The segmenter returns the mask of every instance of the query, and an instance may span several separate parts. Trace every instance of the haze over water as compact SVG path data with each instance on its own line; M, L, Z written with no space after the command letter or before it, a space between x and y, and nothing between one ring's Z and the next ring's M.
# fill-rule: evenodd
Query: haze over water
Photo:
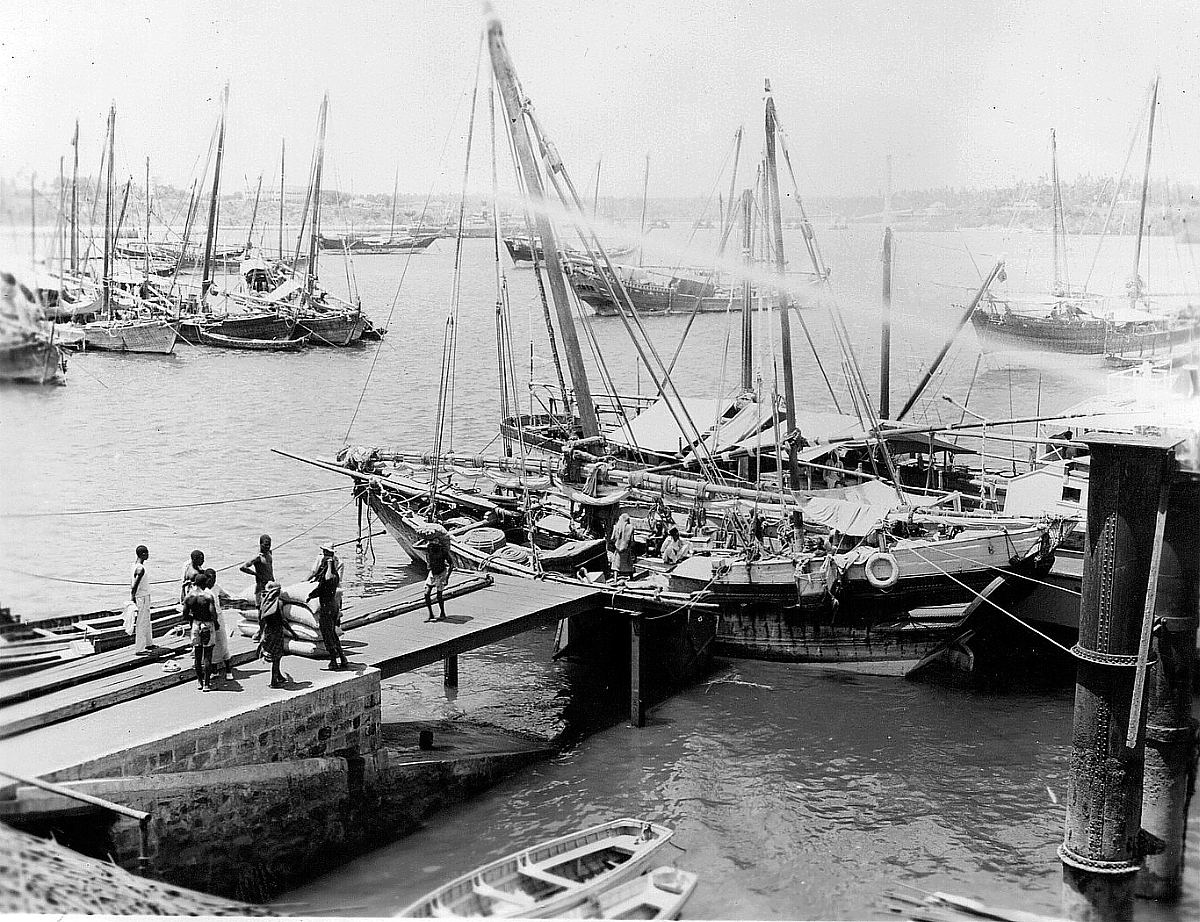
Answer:
M893 680L816 675L779 664L718 663L711 678L736 680L696 686L655 710L650 727L638 732L617 724L461 807L435 817L427 829L282 899L367 914L392 912L442 880L523 844L621 814L654 816L679 828L680 865L705 875L689 917L882 917L881 892L902 881L1047 912L1056 911L1071 692L995 695L914 686ZM350 539L356 528L346 480L271 454L270 448L329 457L342 445L352 412L362 402L348 441L430 450L442 339L450 297L453 242L441 239L425 255L358 258L354 267L366 311L391 329L382 346L261 356L180 346L172 358L91 354L70 357L67 387L0 390L0 569L3 604L25 618L120 606L135 544L147 543L162 599L172 597L189 550L203 547L214 566L230 566L253 555L261 531L275 536L277 574L300 579L322 538ZM898 407L958 316L979 277L1000 254L1007 254L1010 290L1044 289L1050 279L1048 234L897 233L892 407ZM539 633L463 658L461 692L450 700L431 671L392 682L386 703L394 719L466 713L544 735L562 730L577 675L550 660L552 634ZM464 245L454 449L493 452L498 410L491 241L470 239ZM1105 388L1100 361L1053 356L1028 366L988 357L981 362L969 406L992 420L1034 413L1058 411ZM849 231L818 230L867 381L877 378L880 228L853 224ZM706 397L736 381L738 318L698 317L674 376L681 391ZM527 374L529 330L535 331L535 377L552 379L532 274L506 261L519 375ZM356 559L350 545L351 597L418 578L387 536L374 539L375 558ZM1192 251L1162 237L1147 241L1152 290L1194 290ZM979 349L969 329L951 355L932 404L949 421L960 417L937 393L965 399ZM634 390L640 375L619 319L590 321L619 386ZM1107 240L1091 287L1116 293L1129 275L1131 240ZM833 409L819 372L796 329L796 365L802 409ZM335 491L267 501L107 515L48 516L49 512L175 505L331 488ZM829 322L816 309L805 316L832 377L841 378ZM687 321L679 316L645 321L661 352L669 357ZM19 230L0 238L9 265L23 265L27 244ZM335 291L346 287L341 259L324 255L321 274ZM761 357L769 354L772 313L755 319ZM1096 240L1072 239L1073 263L1086 268ZM1186 920L1200 913L1194 888L1185 905L1160 917ZM661 248L675 250L690 232L672 227ZM407 274L389 323L387 314L407 260ZM225 588L241 587L242 577L225 573ZM791 268L804 265L793 245ZM714 232L697 235L711 249Z

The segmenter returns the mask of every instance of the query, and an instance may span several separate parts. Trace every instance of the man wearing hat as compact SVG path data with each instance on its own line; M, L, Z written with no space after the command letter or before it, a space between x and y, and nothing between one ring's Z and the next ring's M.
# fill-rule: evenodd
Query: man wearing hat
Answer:
M317 583L308 596L309 600L317 598L319 602L318 620L324 644L330 656L329 669L343 669L349 666L336 630L340 620L339 589L343 570L341 561L337 558L332 538L320 544L322 555L317 561L308 579Z

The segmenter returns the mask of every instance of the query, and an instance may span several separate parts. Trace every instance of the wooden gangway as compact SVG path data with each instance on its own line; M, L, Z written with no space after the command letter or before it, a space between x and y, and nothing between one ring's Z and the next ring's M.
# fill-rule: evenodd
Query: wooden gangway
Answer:
M461 574L447 587L447 621L426 622L422 585L410 585L348 603L344 615L348 655L356 668L375 667L386 678L439 662L445 663L447 684L457 684L457 656L565 618L602 609L609 596L599 587L588 588L550 580L532 581L499 575ZM163 646L155 657L140 657L127 648L93 656L0 683L0 763L15 757L30 734L58 727L57 735L71 732L70 723L98 712L121 707L193 682L189 644L185 639L160 640ZM256 647L250 639L236 634L229 642L235 666L256 660ZM119 726L122 717L116 712L103 715L106 721ZM286 662L289 670L305 661L291 656ZM306 666L318 669L322 663L310 662Z

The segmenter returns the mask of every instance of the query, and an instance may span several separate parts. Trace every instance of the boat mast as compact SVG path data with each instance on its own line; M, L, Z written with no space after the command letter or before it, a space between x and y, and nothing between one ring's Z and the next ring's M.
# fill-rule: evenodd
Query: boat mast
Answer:
M36 274L36 267L37 259L36 255L37 245L36 216L36 172L31 174L30 186L31 222L31 273Z
M890 363L891 339L892 270L893 244L892 228L889 226L884 228L883 248L882 305L881 332L879 418L886 420L890 415Z
M742 194L741 210L743 230L742 249L743 260L746 270L742 283L741 388L744 394L754 390L753 369L753 287L750 274L753 258L753 191L747 188Z
M307 272L307 299L311 302L313 289L317 274L318 267L321 190L328 104L328 93L323 98L319 116L317 153L313 179L311 222L309 245L309 264Z
M546 211L544 187L525 119L525 99L505 43L501 24L493 14L488 23L488 44L494 72L500 91L519 168L533 204L534 215L561 336L579 412L583 437L599 436L600 429L583 360L566 285L561 267L559 251L554 229Z
M1159 81L1160 77L1156 76L1152 92L1148 125L1147 142L1135 248L1133 276L1130 285L1130 301L1137 301L1143 294L1143 282L1139 275L1141 251L1147 202L1153 138Z
M395 232L395 222L398 191L398 165L395 171L390 224L389 233L389 242L394 238Z
M1052 163L1052 228L1053 250L1053 292L1056 296L1063 294L1063 280L1064 274L1060 268L1060 234L1062 230L1062 223L1060 219L1062 208L1062 203L1056 151L1056 131L1052 127L1050 132Z
M213 181L210 199L209 214L204 253L200 294L202 301L212 284L212 255L217 219L216 214L222 161L229 87L227 82L224 89Z
M281 139L280 195L279 206L278 258L282 262L283 258L284 220L284 214L285 194L284 185L285 173L286 139Z
M78 252L77 248L78 222L78 212L77 193L79 154L78 150L79 140L79 122L77 118L72 142L73 150L73 168L71 194L71 213L70 220L71 228L70 251L70 267L73 274L78 271Z
M257 213L259 206L263 177L261 172L257 184L256 193L250 223L244 250L248 251L251 248L253 231L256 223Z
M650 156L648 152L645 157L642 203L639 233L638 262L639 267L643 264L643 254L647 204L648 182Z
M147 281L151 273L150 238L151 204L150 177L150 160L147 155L146 162L146 222L145 245L145 273Z
M65 183L65 157L60 156L59 173L59 199L58 218L56 222L56 237L55 246L58 258L58 276L61 282L63 275L63 264L66 253L66 242L65 237L66 229L65 198L66 194Z
M721 236L717 251L718 260L723 257L730 232L734 226L736 213L734 204L736 184L743 136L743 126L739 126L735 134L735 144L728 196L728 214L722 219Z
M784 252L776 154L776 120L775 107L768 79L765 83L766 101L765 118L766 152L766 196L778 281L780 288L776 295L776 302L779 312L784 383L785 413L789 439L796 429L796 417L789 305L789 299L782 287L785 283L786 258ZM798 489L800 482L794 447L789 453L789 481L792 489Z
M105 204L104 239L102 269L102 308L110 322L113 318L112 296L110 279L111 273L111 248L113 175L113 153L115 142L115 106L110 107L108 132L107 170Z
M593 225L595 225L598 213L598 202L600 181L602 162L602 158L598 158L596 166L594 188L592 215Z

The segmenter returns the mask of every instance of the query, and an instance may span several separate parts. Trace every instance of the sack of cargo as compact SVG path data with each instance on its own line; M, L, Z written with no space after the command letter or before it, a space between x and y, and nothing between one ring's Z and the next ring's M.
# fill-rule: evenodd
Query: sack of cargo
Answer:
M294 640L289 638L284 640L284 648L289 654L318 659L326 659L330 656L323 644L306 641Z
M288 625L297 638L304 641L317 642L321 641L321 636L320 631L304 624L292 622ZM287 630L285 627L285 638L290 639L290 635L287 634Z
M316 585L308 580L287 585L281 588L280 595L281 602L296 604L307 607L315 611L318 603L315 597L309 602L308 597Z
M282 612L285 619L294 626L299 625L319 631L319 623L315 614L305 606L289 603L285 603L282 607Z

